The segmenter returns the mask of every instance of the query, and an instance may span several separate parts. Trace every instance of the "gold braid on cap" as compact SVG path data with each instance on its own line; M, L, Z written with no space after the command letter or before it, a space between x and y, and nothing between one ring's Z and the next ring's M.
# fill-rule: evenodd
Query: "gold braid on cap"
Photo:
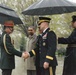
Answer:
M49 23L51 21L47 20L41 20L37 22L39 23L37 24L40 24L42 22L48 22Z
M10 20L9 21L5 21L4 26L14 26L14 22Z

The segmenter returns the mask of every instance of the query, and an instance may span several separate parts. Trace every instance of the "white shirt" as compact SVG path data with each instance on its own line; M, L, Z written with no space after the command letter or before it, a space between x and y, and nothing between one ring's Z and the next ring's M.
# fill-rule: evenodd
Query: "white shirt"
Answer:
M49 28L47 28L43 30L43 34L47 29Z

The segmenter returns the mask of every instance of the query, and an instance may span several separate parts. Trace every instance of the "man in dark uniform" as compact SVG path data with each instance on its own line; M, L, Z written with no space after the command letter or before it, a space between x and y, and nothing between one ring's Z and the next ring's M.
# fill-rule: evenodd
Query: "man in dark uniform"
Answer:
M0 67L2 70L2 75L11 75L12 71L13 68L14 70L15 66L15 56L13 55L16 55L20 57L25 57L25 54L16 50L13 45L11 41L11 38L9 34L13 32L14 26L14 25L13 21L6 21L4 24L4 30L1 37L1 58Z
M37 47L28 53L26 53L27 57L26 58L30 56L31 57L35 55L36 55L36 63L35 61L36 67L39 67L37 68L36 68L39 73L39 75L55 75L55 73L57 62L55 54L57 45L56 38L56 34L52 31L50 31L49 24L51 19L47 17L39 17L38 25L39 25L41 31L42 29L42 33L39 37L37 43Z
M63 74L64 75L76 75L76 15L73 15L72 18L72 26L74 29L70 36L66 38L62 37L64 38L58 38L58 43L61 44L68 44L67 50L66 51L66 55L64 61Z

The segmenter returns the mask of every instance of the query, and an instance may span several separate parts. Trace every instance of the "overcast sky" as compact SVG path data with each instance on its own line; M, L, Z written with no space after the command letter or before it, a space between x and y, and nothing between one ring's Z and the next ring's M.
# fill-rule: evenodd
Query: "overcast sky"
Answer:
M76 0L68 0L75 3L76 3Z

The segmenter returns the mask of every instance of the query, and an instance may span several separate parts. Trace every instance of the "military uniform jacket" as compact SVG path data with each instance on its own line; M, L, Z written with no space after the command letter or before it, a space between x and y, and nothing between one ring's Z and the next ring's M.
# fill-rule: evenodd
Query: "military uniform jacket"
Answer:
M66 52L66 56L67 58L71 56L73 59L71 61L75 58L76 60L76 29L74 29L70 36L66 38L58 38L58 43L61 44L68 44ZM69 61L70 63L70 60ZM74 62L73 63L74 65ZM75 63L76 65L76 62Z
M56 36L54 32L49 30L51 29L49 28L40 36L39 37L37 43L37 47L28 53L30 53L30 56L32 56L36 55L37 59L36 57L36 63L35 61L36 66L39 65L41 67L43 67L44 62L48 62L50 65L51 66L56 66L57 65L57 61L55 55L57 43L56 42ZM39 57L39 58L38 59L38 57Z
M10 35L5 32L3 32L1 38L1 57L0 68L3 69L14 69L15 67L15 60L14 55L16 55L20 57L22 56L22 52L20 52L16 50L11 42L11 37L9 36Z

